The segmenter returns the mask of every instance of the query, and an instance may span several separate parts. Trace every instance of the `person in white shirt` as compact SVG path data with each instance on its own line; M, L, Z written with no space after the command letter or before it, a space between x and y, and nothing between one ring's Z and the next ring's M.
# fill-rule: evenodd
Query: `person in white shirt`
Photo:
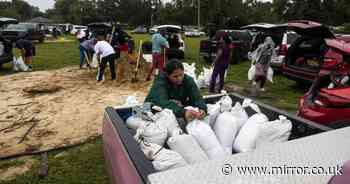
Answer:
M109 64L111 75L111 79L114 80L116 79L115 61L116 55L114 50L112 46L106 41L105 40L105 36L103 35L98 35L97 38L98 41L96 45L95 46L95 52L97 56L98 60L101 60L100 66L97 78L97 81L102 81L103 79L104 71L107 64L108 62Z

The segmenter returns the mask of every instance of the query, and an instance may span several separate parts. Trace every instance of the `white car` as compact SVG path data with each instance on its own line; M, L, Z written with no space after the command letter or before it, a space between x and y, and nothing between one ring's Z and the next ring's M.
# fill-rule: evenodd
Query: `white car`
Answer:
M185 36L188 37L198 37L205 36L205 33L200 31L196 29L191 29L186 31L185 32Z
M78 34L76 33L81 30L85 31L89 28L87 26L75 25L74 25L70 33L70 34L74 35Z

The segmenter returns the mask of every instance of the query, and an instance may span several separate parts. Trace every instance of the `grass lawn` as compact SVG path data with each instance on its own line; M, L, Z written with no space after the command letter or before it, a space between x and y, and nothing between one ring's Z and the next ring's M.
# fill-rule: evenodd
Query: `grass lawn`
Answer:
M23 184L28 183L32 184L36 183L49 184L80 184L78 183L101 184L108 183L108 178L104 163L101 138L90 143L74 148L66 150L62 152L53 152L49 153L49 177L40 180L37 176L40 158L36 156L32 157L35 161L32 169L23 175L17 177L11 181L0 181L0 184ZM37 55L34 59L34 70L51 70L73 65L78 67L79 63L79 56L78 43L75 41L72 42L52 43L37 44ZM266 103L293 113L296 111L299 98L304 94L305 90L297 87L293 81L291 81L280 75L275 75L274 80L274 84L267 84L267 91L257 99ZM248 88L250 85L247 79L247 72L250 66L249 62L243 62L236 65L231 65L227 76L226 83ZM208 66L210 64L204 62L198 55L200 38L185 38L186 48L186 61L191 63L195 62L197 67ZM0 170L15 165L20 165L24 163L15 159L10 161L0 161ZM11 64L6 64L0 71L0 76L12 74L11 68ZM135 39L135 43L138 47L139 40L150 40L150 35L132 35ZM243 92L243 95L247 95L247 92Z

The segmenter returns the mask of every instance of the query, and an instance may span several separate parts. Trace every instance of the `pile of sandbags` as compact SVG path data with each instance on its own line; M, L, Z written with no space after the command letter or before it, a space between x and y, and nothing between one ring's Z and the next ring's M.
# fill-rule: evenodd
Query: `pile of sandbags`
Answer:
M127 124L128 128L137 129L135 137L140 145L147 158L151 160L156 170L161 171L165 170L214 159L222 158L236 152L245 152L253 150L261 146L267 146L274 143L287 141L291 133L292 123L286 117L281 116L276 120L270 121L266 115L264 115L259 106L250 99L245 99L242 104L238 102L233 105L233 101L228 95L224 95L216 104L208 104L208 116L203 120L199 120L195 119L187 124L186 129L188 134L185 134L180 127L174 114L170 109L163 109L154 114L151 112L143 112L143 116L135 114L127 119ZM186 109L196 110L196 108L190 107L186 107ZM170 150L164 148L165 142Z

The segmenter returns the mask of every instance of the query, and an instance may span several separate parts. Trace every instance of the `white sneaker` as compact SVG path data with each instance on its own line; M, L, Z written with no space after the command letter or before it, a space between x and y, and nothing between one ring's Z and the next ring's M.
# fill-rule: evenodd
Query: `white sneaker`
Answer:
M261 88L260 91L264 92L266 90L263 88Z
M257 83L255 81L251 84L253 85L256 85Z

